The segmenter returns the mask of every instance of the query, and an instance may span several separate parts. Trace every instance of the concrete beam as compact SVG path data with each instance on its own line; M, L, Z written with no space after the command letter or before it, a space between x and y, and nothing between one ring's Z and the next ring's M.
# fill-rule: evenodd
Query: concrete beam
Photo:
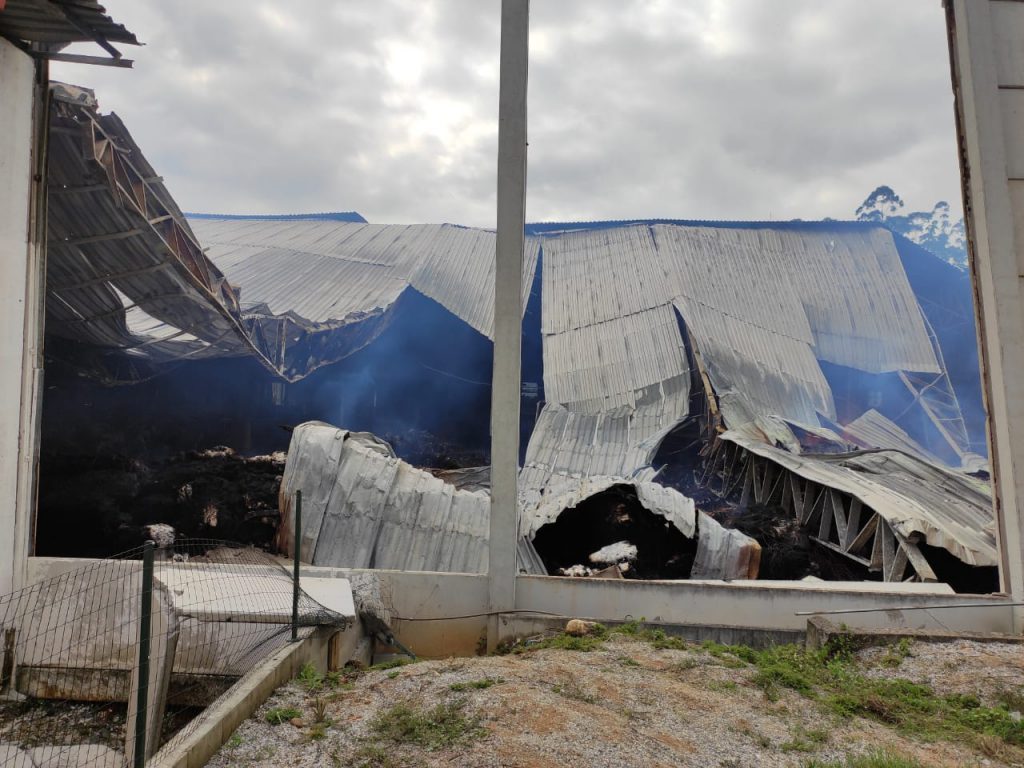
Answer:
M39 63L7 41L0 38L0 227L0 328L5 329L0 343L0 595L19 587L24 580L26 559L31 546L42 368L42 327L45 238L45 196L46 76L45 63Z
M494 358L491 411L491 502L489 552L489 609L493 612L508 610L515 604L516 558L518 531L518 497L517 490L519 451L522 302L522 269L524 252L527 128L527 100L529 0L502 0L501 32L497 193L497 218L494 329ZM497 630L496 615L492 626Z
M949 39L970 266L975 294L983 377L988 415L988 431L1002 588L1018 601L1024 600L1024 378L1024 309L1021 278L1024 253L1024 178L1019 180L1010 160L1024 152L1024 132L1014 111L1015 97L1024 86L1024 4L973 0L946 0ZM1016 609L1016 630L1022 630L1021 612Z

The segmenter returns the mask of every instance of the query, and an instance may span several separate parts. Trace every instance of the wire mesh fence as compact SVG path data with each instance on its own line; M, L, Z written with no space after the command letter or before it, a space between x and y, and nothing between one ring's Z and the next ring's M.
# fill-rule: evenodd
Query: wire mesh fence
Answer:
M111 558L73 567L0 599L0 767L142 766L163 746L188 737L197 724L196 716L223 695L240 676L296 636L301 639L319 625L343 626L347 620L296 587L291 564L260 550L225 541L189 539L149 550L141 546Z

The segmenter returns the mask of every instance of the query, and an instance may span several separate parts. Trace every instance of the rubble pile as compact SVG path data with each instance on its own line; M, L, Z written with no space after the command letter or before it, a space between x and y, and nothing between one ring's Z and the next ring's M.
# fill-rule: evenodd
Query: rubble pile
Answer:
M178 538L212 538L242 542L268 549L279 521L278 494L285 462L284 452L246 458L223 446L206 450L187 452L156 463L123 456L44 456L40 471L40 511L49 524L38 529L37 550L39 555L75 553L80 556L106 556L137 546L145 539L144 527L159 523L172 526Z

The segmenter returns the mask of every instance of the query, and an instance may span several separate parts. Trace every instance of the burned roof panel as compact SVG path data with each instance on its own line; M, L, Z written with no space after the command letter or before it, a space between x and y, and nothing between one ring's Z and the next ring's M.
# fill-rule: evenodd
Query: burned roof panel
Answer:
M870 372L882 372L900 370L935 372L940 370L920 309L905 273L891 233L882 227L866 230L844 230L826 234L785 230L720 230L738 238L754 237L762 250L779 255L783 264L789 266L781 276L796 287L814 335L816 355L820 359Z
M299 425L293 433L281 489L282 524L277 545L286 552L292 547L290 519L295 491L303 490L303 531L301 551L303 559L316 565L357 568L373 568L480 573L487 571L490 501L488 492L462 490L398 459L386 443L366 433L352 433L316 421ZM520 567L531 573L545 572L529 542L519 542Z
M61 337L89 342L101 353L114 350L159 361L183 357L253 355L267 362L244 330L236 297L221 272L205 257L170 194L115 115L99 116L90 91L56 83L53 88L49 169L47 288L47 332Z
M0 35L29 42L52 43L89 42L101 38L106 41L139 45L135 35L106 15L106 9L94 0L5 0L0 6Z
M883 450L860 454L834 455L797 455L765 443L740 431L730 430L722 435L722 439L772 461L803 478L851 495L876 512L904 537L922 535L928 544L945 549L964 562L972 565L991 566L998 563L990 491L986 484L962 473L948 470L899 451Z
M269 315L291 314L299 322L328 324L351 318L354 314L388 308L403 290L412 287L440 304L485 336L493 335L493 309L495 234L491 231L443 224L419 225L387 225L318 220L237 218L219 220L203 217L192 221L212 260L222 266L230 280L240 288L243 307L264 307ZM532 237L527 243L524 264L523 299L528 296L539 254L539 242Z
M542 315L542 330L545 335L553 335L626 317L667 304L672 297L667 274L658 258L650 229L646 227L629 227L620 229L573 233L545 239L544 244Z
M567 405L576 403L575 410L604 411L623 406L635 406L639 392L645 388L688 372L688 366L673 307L669 304L543 337L545 392L549 401Z

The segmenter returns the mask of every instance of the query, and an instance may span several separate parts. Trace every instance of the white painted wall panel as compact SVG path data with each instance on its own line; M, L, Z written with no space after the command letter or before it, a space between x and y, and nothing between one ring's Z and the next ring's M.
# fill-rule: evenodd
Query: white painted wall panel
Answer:
M1014 89L1002 89L997 92L1002 114L1006 159L1006 172L1008 177L1012 179L1024 179L1024 90Z
M991 3L991 12L993 24L994 47L997 81L1000 86L1024 86L1024 46L1020 45L1024 37L1024 4L1016 0L1003 0Z
M26 319L26 289L28 281L28 224L31 189L32 111L34 65L30 58L5 40L0 39L0 594L13 590L17 571L22 567L27 545L27 527L17 525L18 466L22 395L24 338Z

